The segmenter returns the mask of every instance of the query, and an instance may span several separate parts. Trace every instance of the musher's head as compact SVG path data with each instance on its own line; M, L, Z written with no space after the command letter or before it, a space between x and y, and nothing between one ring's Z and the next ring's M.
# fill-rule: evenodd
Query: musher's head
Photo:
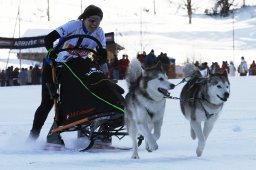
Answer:
M87 31L92 32L93 32L98 28L103 17L103 13L101 9L98 7L94 5L89 5L84 11L78 18L80 20L84 21L85 26L87 30Z

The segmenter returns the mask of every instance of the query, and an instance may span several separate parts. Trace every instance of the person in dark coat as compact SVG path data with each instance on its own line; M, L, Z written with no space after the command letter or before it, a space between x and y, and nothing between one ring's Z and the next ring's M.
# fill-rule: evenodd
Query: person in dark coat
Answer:
M157 61L160 61L162 64L164 70L167 75L168 75L170 66L170 60L167 55L166 53L162 53L157 57Z
M148 67L149 67L157 63L157 58L155 54L154 55L154 50L152 49L149 54L145 56L144 63L145 68Z

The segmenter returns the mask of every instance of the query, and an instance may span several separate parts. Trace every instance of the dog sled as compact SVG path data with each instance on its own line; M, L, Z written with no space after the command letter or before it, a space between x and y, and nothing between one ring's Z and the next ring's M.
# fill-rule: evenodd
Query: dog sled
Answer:
M67 62L59 63L52 61L52 76L54 84L54 88L50 90L54 100L55 114L54 123L49 133L52 135L66 132L77 131L79 136L86 137L90 140L89 145L84 147L81 151L86 151L93 147L94 143L98 138L105 139L116 137L120 140L128 134L125 129L124 124L124 99L122 96L124 90L111 80L101 71L96 63L89 61L90 58L84 59L77 54L77 57L72 59ZM98 54L96 51L91 49L74 47L75 48L66 48L58 50L67 41L74 38L81 42L85 39L90 39L97 43L98 47L102 48L101 43L94 37L87 35L73 35L63 39L55 48L57 54L63 51L67 51L71 50L74 52L85 51L93 55L97 58Z

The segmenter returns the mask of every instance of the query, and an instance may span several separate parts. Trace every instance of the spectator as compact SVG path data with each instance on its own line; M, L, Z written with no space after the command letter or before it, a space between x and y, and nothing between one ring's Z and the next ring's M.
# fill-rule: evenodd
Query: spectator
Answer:
M198 68L200 67L199 61L197 61L193 64Z
M142 54L139 54L138 52L137 57L137 58L140 62L143 68L144 66L144 62L146 54L144 50Z
M17 66L11 73L11 75L12 81L14 86L18 86L19 85L18 81L19 69Z
M227 61L223 61L222 64L221 68L220 69L221 73L224 73L222 72L227 71L227 73L229 73L229 69L228 62Z
M5 71L5 76L6 86L10 86L13 85L11 75L13 70L13 66L8 67Z
M234 61L230 61L229 68L229 75L231 76L235 76L236 74L236 69L233 62Z
M200 74L201 72L202 77L208 77L209 75L210 70L208 66L208 64L209 63L205 62L203 63L202 63L199 69L200 69Z
M32 71L33 67L31 66L30 66L28 71L27 72L27 76L28 80L27 78L27 83L28 85L32 85Z
M256 75L256 67L255 60L253 60L252 64L250 66L249 71L249 75Z
M115 80L119 80L120 78L120 69L119 62L117 56L118 55L114 55L113 61L112 64L112 73L113 77L111 77Z
M220 67L218 63L219 62L213 62L210 68L210 70L211 74L218 73L220 73Z
M25 68L22 68L18 76L19 80L19 84L22 85L26 85L27 83L28 78L27 71Z
M41 81L40 78L41 80L41 71L38 64L36 64L34 68L32 70L32 84L35 85L39 85Z
M240 73L240 76L247 76L248 70L247 62L245 60L243 56L241 58L241 62L238 68L238 72Z
M120 61L120 75L121 79L124 79L126 74L126 72L128 68L130 62L128 58L128 55L124 54L121 60Z
M170 59L168 58L166 53L162 53L161 51L161 54L157 57L157 61L160 61L162 64L164 70L166 74L167 76L169 71L170 65Z
M0 74L0 82L1 86L5 86L5 73L3 69Z
M149 54L145 56L144 63L145 68L148 67L152 66L152 65L156 64L157 60L157 59L154 53L154 50L152 49Z

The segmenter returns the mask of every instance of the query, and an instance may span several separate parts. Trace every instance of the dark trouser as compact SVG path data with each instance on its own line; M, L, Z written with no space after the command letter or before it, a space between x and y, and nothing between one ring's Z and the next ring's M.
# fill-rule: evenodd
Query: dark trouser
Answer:
M54 102L50 95L49 90L46 84L50 84L53 86L51 71L51 66L44 61L43 65L42 82L42 89L41 93L42 97L40 106L37 109L34 116L33 124L31 132L34 132L39 134L47 118L47 117L53 106Z

